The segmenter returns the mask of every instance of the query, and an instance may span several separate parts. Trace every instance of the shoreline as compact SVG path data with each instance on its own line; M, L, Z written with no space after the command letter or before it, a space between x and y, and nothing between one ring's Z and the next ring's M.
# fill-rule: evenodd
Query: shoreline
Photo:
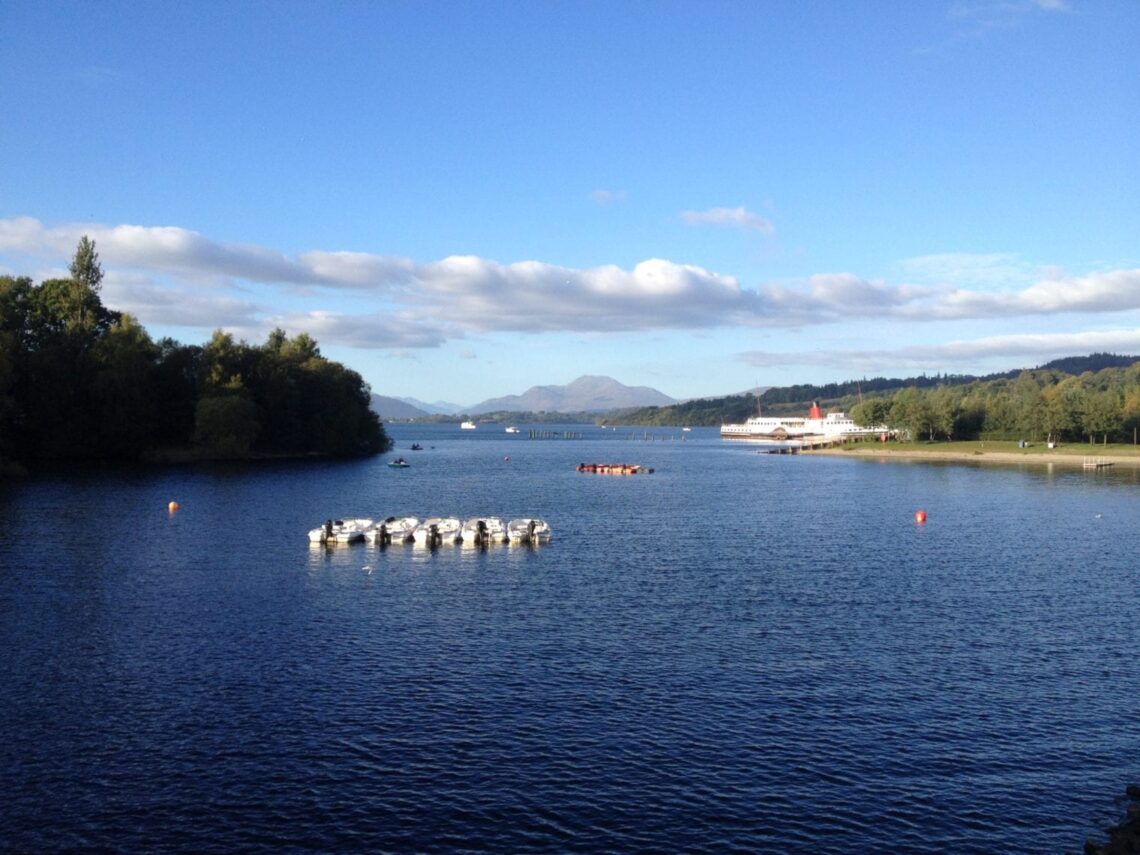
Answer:
M1094 451L1087 454L1078 454L1048 450L1033 451L964 449L960 451L946 448L930 449L909 449L896 447L866 444L820 448L799 452L805 454L867 459L896 459L938 462L962 462L1008 464L1012 463L1053 464L1082 468L1086 460L1093 460L1099 463L1140 468L1140 455L1115 454L1111 453L1098 454Z

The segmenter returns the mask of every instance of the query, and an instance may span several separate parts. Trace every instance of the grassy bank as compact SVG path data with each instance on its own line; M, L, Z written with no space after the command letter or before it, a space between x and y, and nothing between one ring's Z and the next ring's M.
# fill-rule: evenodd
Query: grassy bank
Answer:
M857 442L838 447L814 451L810 453L879 458L890 457L899 458L1007 463L1012 462L1049 462L1079 465L1090 459L1124 465L1140 466L1140 446L1129 444L1062 444L1050 449L1045 443L1035 443L1022 447L1015 441L987 441L934 442Z

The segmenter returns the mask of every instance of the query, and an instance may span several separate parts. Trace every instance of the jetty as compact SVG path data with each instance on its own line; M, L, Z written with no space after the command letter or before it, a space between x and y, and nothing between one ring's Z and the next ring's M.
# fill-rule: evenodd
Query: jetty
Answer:
M766 454L797 454L803 451L809 451L843 445L846 441L845 437L814 435L796 439L774 440L751 440L752 444L759 446L757 453Z
M1084 469L1089 470L1087 469L1097 470L1110 467L1114 465L1113 461L1102 458L1090 458L1086 457L1084 460L1082 465Z

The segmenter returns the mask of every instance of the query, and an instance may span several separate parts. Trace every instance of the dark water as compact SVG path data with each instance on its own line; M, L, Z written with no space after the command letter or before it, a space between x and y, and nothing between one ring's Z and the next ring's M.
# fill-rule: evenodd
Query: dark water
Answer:
M249 851L1064 852L1119 819L1116 796L1140 777L1140 485L1135 473L866 462L829 458L765 456L702 431L573 429L583 438L537 440L492 429L393 428L412 469L390 470L381 460L60 476L0 488L0 850ZM555 542L538 549L309 548L305 532L331 515L545 516L554 527ZM634 462L656 467L652 476L579 475L578 462Z

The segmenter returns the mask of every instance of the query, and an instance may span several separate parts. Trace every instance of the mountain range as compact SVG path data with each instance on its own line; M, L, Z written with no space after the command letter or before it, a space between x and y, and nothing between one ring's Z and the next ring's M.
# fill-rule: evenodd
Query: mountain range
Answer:
M372 395L372 408L385 419L403 419L420 418L435 414L463 414L476 415L500 411L519 412L578 412L599 413L622 408L671 405L678 401L655 389L643 386L627 386L609 377L586 375L566 385L548 385L532 387L520 395L511 395L489 399L469 406L455 405L443 402L429 404L413 399Z
M674 399L653 388L642 386L635 387L627 386L609 377L588 375L583 376L564 386L548 385L532 387L521 395L511 395L486 400L469 408L468 412L474 415L500 411L519 412L601 412L628 407L663 406L676 403Z

